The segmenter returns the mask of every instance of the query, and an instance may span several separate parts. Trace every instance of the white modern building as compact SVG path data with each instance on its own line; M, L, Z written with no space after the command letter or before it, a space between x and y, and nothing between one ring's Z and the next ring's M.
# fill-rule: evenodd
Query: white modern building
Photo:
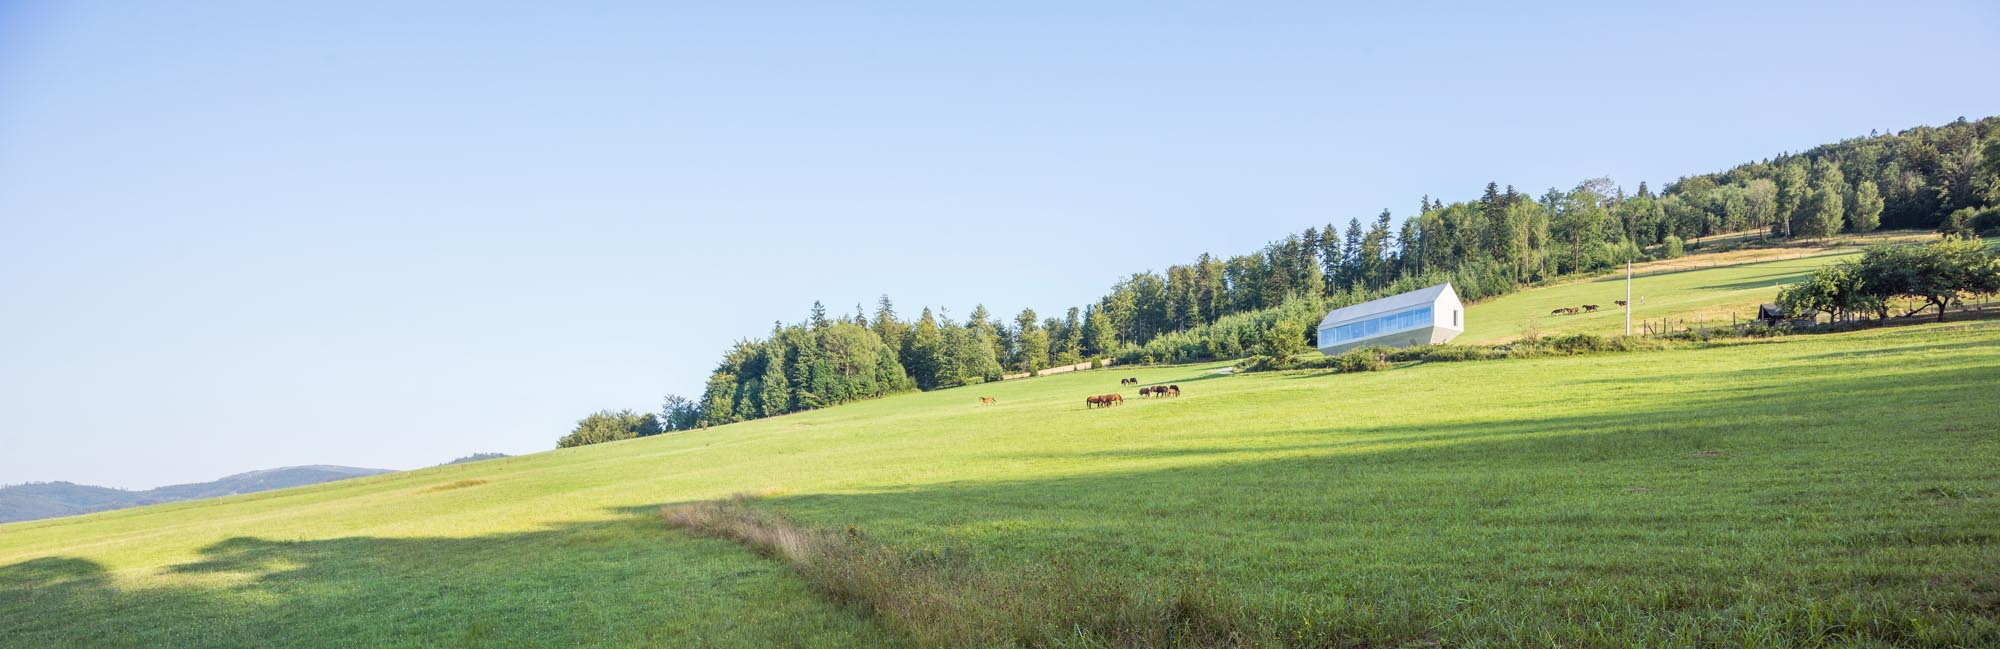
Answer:
M1405 347L1448 342L1464 332L1463 305L1450 284L1446 283L1333 310L1319 323L1318 344L1321 353L1331 355L1367 346Z

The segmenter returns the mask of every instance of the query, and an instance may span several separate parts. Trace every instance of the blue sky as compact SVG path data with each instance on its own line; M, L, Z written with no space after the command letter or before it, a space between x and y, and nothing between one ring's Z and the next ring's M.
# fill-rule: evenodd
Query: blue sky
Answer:
M815 298L843 313L886 292L911 316L923 305L1050 313L1094 299L1119 276L1212 253L1242 253L1308 225L1411 210L1421 196L1472 199L1489 179L1533 192L1603 175L1633 187L1870 132L2000 113L2000 5L1988 2L1666 4L1582 3L1499 8L1432 3L1341 9L1326 3L904 3L405 3L0 3L0 483L58 479L140 488L286 464L325 463L408 469L479 451L543 451L580 416L598 408L654 409L665 392L693 395L730 341L803 316Z

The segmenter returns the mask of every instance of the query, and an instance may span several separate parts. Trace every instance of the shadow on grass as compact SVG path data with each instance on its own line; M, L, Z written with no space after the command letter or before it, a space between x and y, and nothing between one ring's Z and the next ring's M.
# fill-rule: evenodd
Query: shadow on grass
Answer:
M662 529L655 518L630 516L608 521L571 524L529 532L462 537L346 537L295 541L235 536L200 549L198 558L133 584L112 575L96 562L75 557L48 557L0 567L0 647L481 646L784 646L812 636L824 643L864 646L891 641L865 621L815 598L781 567L750 557L725 542L688 539Z

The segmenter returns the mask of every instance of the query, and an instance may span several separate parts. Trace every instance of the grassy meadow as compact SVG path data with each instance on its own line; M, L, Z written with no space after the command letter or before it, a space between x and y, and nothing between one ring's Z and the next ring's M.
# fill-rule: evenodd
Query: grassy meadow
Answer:
M749 492L768 494L750 506L820 529L856 529L889 551L975 565L985 574L1081 574L1143 594L1193 589L1240 620L1292 645L1824 645L1989 646L2000 642L2000 401L2000 322L1894 328L1661 352L1427 365L1369 374L1213 374L1220 364L1102 370L888 398L727 427L235 497L0 526L0 645L13 647L236 646L897 646L921 636L813 589L786 565L726 540L697 538L664 525L661 507ZM1186 396L1085 410L1083 395L1114 390L1124 375L1180 384ZM1102 644L1046 628L1022 644ZM966 584L967 597L999 597L1000 582Z
M1805 279L1818 268L1842 260L1858 258L1864 246L1882 243L1904 243L1928 240L1935 234L1906 231L1890 231L1859 235L1848 235L1820 241L1759 247L1757 238L1736 235L1709 242L1711 252L1635 265L1632 286L1632 332L1642 333L1642 321L1729 322L1733 319L1754 319L1759 304L1773 301L1779 287ZM1467 306L1467 329L1455 342L1465 344L1492 344L1512 340L1531 330L1543 334L1589 333L1608 336L1624 334L1625 314L1613 301L1626 299L1625 274L1621 273L1516 292ZM1575 315L1551 315L1553 309L1595 304L1602 309Z

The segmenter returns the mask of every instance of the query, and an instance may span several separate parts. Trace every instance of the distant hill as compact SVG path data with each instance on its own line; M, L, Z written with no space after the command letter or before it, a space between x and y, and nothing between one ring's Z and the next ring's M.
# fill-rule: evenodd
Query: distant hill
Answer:
M491 452L485 453L476 453L468 456L457 458L445 464L460 464L472 462L510 457L509 455L503 453Z
M254 471L232 475L211 482L171 485L143 491L133 491L64 482L33 483L0 487L0 523L74 515L160 503L206 498L300 486L388 472L388 470L325 465L310 465Z

